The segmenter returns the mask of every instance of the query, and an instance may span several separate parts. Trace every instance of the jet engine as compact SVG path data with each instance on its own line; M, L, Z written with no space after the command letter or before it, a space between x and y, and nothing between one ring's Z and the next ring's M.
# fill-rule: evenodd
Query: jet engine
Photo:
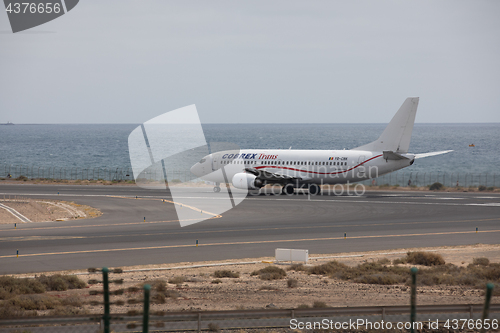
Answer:
M233 186L239 189L251 189L253 190L261 188L263 186L263 182L254 175L246 173L238 173L233 176L232 181Z

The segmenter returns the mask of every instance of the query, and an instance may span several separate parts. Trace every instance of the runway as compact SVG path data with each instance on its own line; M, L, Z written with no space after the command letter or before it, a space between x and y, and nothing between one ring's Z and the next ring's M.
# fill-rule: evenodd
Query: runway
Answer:
M136 265L251 258L274 255L274 250L278 247L308 249L310 254L379 250L386 249L483 243L496 244L500 238L500 194L476 192L426 192L388 191L366 192L362 197L326 195L310 197L306 195L282 196L248 196L240 205L216 218L182 228L179 224L173 204L162 202L162 199L173 200L166 191L144 189L134 186L22 185L1 184L0 196L16 196L66 200L95 207L102 211L103 215L94 219L37 223L18 223L16 229L11 225L0 225L0 274L6 274L81 269L92 267L118 267ZM213 191L210 187L185 189L200 194Z

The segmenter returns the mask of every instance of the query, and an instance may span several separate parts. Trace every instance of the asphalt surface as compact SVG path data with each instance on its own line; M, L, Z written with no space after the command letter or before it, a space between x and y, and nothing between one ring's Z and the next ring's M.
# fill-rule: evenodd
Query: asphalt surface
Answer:
M500 194L473 192L466 193L385 191L367 192L361 196L347 196L325 195L313 197L303 194L291 196L267 195L250 196L233 209L216 218L181 228L173 204L161 200L173 200L165 190L148 190L133 186L2 185L0 187L0 196L16 196L66 200L95 207L103 212L103 216L93 219L37 223L18 223L16 229L11 225L0 225L0 274L38 272L99 267L118 267L136 265L251 258L274 255L275 248L308 249L310 254L331 253L416 247L461 245L481 243L496 244L500 241ZM198 194L201 206L204 194L212 193L211 188L186 188L189 193Z

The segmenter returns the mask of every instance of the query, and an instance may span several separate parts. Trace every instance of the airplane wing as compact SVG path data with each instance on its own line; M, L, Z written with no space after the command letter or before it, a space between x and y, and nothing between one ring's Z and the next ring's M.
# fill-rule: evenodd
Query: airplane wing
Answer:
M268 171L255 169L256 168L245 168L245 171L254 175L259 179L260 179L266 183L275 184L285 183L289 183L289 182L298 180L302 180L302 178L298 177L293 177L281 174L273 173Z
M427 153L415 154L415 159L428 157L433 156L434 156L451 152L454 150L447 150L445 151L431 152Z

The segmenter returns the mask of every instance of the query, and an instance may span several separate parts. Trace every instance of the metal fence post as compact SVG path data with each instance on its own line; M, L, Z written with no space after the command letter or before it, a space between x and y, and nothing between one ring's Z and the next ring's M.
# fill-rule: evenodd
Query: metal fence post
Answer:
M488 318L489 314L489 310L492 293L494 286L492 283L488 283L487 286L485 301L485 303L483 311L481 323L483 324L481 329L481 333L485 332L485 328L484 323L487 318Z
M410 317L411 325L411 331L409 332L413 333L415 332L414 328L414 324L416 321L416 277L418 270L416 267L412 267L414 268L411 268L412 281L411 286L411 313Z
M107 267L102 268L103 278L104 300L104 313L103 317L104 323L104 333L109 333L110 331L110 310L109 289L109 284L108 273L109 271Z
M144 285L144 300L143 319L143 333L148 333L149 329L149 307L150 291L151 287L149 284L145 284L147 285Z

